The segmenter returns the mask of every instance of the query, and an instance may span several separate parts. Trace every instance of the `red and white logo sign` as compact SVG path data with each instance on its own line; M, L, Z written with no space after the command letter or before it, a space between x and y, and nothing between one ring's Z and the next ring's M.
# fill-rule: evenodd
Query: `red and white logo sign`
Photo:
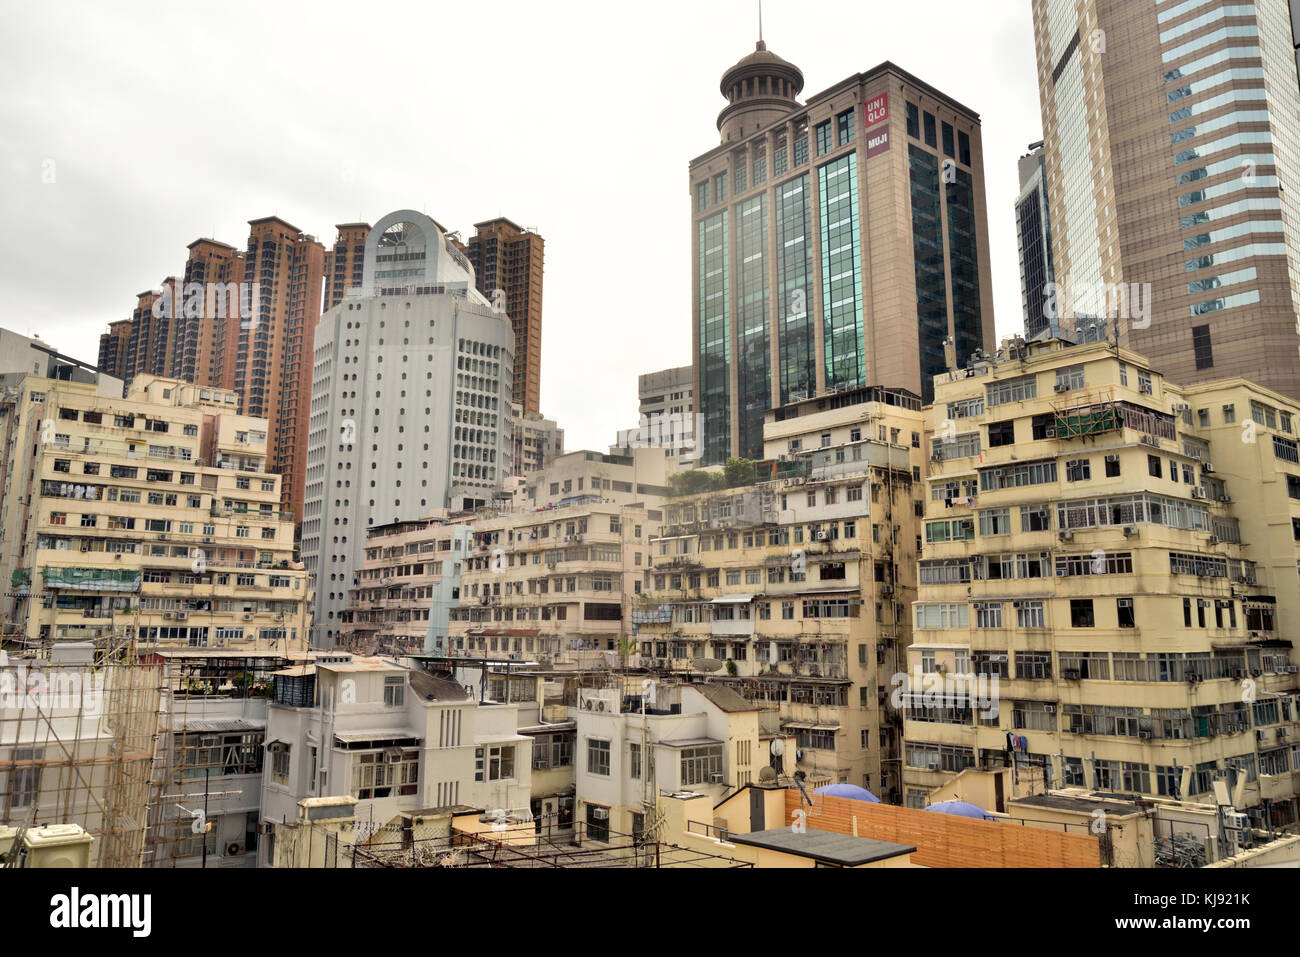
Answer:
M888 99L888 93L883 93L867 101L864 106L865 114L865 128L870 128L887 120L889 116Z

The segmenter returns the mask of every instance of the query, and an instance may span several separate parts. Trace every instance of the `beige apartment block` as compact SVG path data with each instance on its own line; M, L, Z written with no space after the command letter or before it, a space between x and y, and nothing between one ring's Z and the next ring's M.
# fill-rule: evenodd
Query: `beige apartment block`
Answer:
M1291 24L1284 0L1257 3L1181 0L1032 0L1055 280L1073 285L1076 297L1105 284L1113 295L1106 303L1094 297L1071 312L1121 319L1121 345L1139 351L1173 380L1189 385L1241 375L1286 395L1300 397L1300 155L1300 98ZM1140 316L1131 303L1135 284L1146 302Z
M796 768L814 785L849 781L901 801L901 721L882 707L911 635L907 609L915 590L915 545L921 505L914 497L919 488L922 421L919 398L905 392L887 393L906 405L886 406L884 390L865 390L834 408L817 398L767 412L767 450L782 456L759 463L755 485L671 499L664 505L664 525L652 543L653 560L634 613L641 663L658 673L705 669L762 708L765 730L797 736Z
M1225 776L1256 825L1294 825L1300 748L1293 622L1283 612L1296 601L1296 541L1281 534L1283 521L1300 510L1280 495L1287 473L1300 482L1294 431L1300 411L1275 395L1236 380L1187 392L1154 371L1143 357L1103 342L1074 346L1056 339L1038 344L1011 343L987 362L936 380L936 401L927 420L932 461L910 660L913 683L905 704L906 804L922 807L933 790L966 768L1012 767L1036 791L1065 786L1213 803L1212 782ZM1243 443L1239 420L1252 418L1251 400L1261 405L1255 443Z
M1201 435L1211 443L1213 474L1206 479L1207 495L1230 501L1241 528L1242 539L1249 544L1249 557L1256 561L1277 602L1276 621L1289 639L1300 614L1300 403L1240 377L1187 388L1183 397Z
M649 558L649 540L657 531L661 512L640 502L623 504L586 493L559 507L482 517L474 523L470 551L462 566L458 607L451 609L447 654L461 657L534 660L546 666L608 663L626 653L631 633L631 603Z
M368 529L364 563L354 575L354 584L349 590L349 605L341 617L340 650L367 654L382 650L393 652L440 652L438 647L426 647L426 638L440 644L445 642L449 608L459 600L458 587L461 565L469 553L469 534L473 513L450 514L446 509L436 510L428 519L375 526Z
M547 468L528 477L528 499L535 508L562 506L574 497L594 496L607 498L615 504L642 503L651 508L656 507L668 492L668 478L675 470L675 465L661 446L629 449L626 454L607 454L586 450L558 455Z
M33 648L63 640L136 642L139 648L181 646L284 651L305 647L311 581L293 557L294 515L280 511L281 476L266 471L267 420L239 414L237 393L142 374L129 385L125 398L100 395L96 385L26 376L6 393L2 424L6 449L0 569L12 582L4 610L7 632Z

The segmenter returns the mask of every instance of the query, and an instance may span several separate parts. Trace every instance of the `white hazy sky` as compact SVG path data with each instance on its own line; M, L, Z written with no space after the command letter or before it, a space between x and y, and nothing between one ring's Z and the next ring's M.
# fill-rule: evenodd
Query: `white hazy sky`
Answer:
M376 221L391 209L416 208L467 234L475 222L503 214L546 238L541 405L566 431L566 447L606 449L619 429L636 425L636 375L690 362L689 160L717 145L720 73L755 47L756 0L664 0L650 5L586 0L494 0L411 2L99 2L1 0L0 9L0 326L41 336L62 351L93 362L107 322L128 317L137 293L182 270L188 242L205 235L243 247L249 219L276 214L332 245L337 222ZM764 33L769 49L801 67L809 95L887 59L981 113L997 330L1002 336L1020 328L1019 280L1012 206L1018 189L1016 160L1041 133L1029 0L765 0Z

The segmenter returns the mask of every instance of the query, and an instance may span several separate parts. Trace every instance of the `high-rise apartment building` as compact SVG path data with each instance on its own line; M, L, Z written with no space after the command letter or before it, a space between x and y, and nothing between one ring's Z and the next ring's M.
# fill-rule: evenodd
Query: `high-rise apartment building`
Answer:
M324 265L324 247L314 238L275 216L252 220L245 261L244 282L255 283L260 300L254 316L241 322L234 368L234 389L242 395L246 414L267 417L270 423L270 470L283 475L281 508L301 517L302 510L309 408L312 393L313 347L316 326L321 314L321 295Z
M294 518L280 511L280 477L266 471L267 420L240 414L236 393L147 375L135 378L125 392L116 378L62 380L30 375L4 375L0 421L4 442L3 509L0 513L0 569L12 583L3 620L21 625L21 639L34 648L63 640L92 641L104 648L133 638L143 648L173 645L248 650L300 650L306 645L311 582L300 563L293 561Z
M266 417L270 422L268 469L284 476L281 509L301 515L307 411L310 390L313 335L320 315L325 252L319 241L276 216L252 220L246 252L206 237L191 243L183 277L168 277L161 289L142 292L126 328L115 322L100 340L100 367L125 381L140 373L179 378L199 385L238 391L246 414Z
M128 319L110 323L108 331L100 337L98 367L107 374L121 379L126 375L127 360L133 322Z
M228 388L234 379L236 348L241 327L241 310L252 311L251 295L241 295L240 283L244 277L245 254L228 244L202 237L189 245L183 285L171 288L174 332L171 357L161 373L193 383ZM185 309L185 291L201 290L202 310Z
M474 287L473 267L429 217L409 209L388 214L371 229L366 240L362 282L323 316L316 333L301 547L306 567L318 575L314 645L333 647L355 574L365 560L367 530L374 526L423 519L435 508L472 509L493 500L512 469L513 423L511 409L514 337L509 324Z
M1163 0L1137 4L1120 0L1034 0L1033 10L1056 279L1071 291L1061 312L1119 317L1121 344L1144 354L1166 375L1185 384L1242 375L1290 396L1300 395L1300 126L1300 92L1287 5L1278 2L1251 4L1227 0Z
M1016 224L1021 281L1025 336L1033 340L1048 330L1050 335L1059 336L1062 324L1052 309L1046 307L1049 300L1046 295L1054 278L1052 259L1050 218L1045 175L1043 142L1030 144L1030 151L1019 159L1020 192L1016 201Z
M337 224L338 235L334 246L326 252L325 269L325 291L322 309L327 311L343 300L349 288L361 285L363 280L365 243L371 227L365 223Z
M475 233L464 247L473 267L478 291L509 315L516 340L514 349L515 361L514 402L522 406L525 413L538 413L540 404L540 359L541 355L544 240L535 230L523 228L504 217L475 224Z
M958 363L993 342L993 320L979 115L890 63L851 77L799 103L804 78L798 68L770 52L760 40L757 49L724 73L720 89L728 102L717 119L722 143L691 161L694 393L704 424L703 464L717 464L734 455L761 457L764 411L824 391L881 383L929 395L932 376L946 368L944 340L954 338Z
M1295 824L1300 692L1291 634L1300 550L1300 407L1276 393L1237 379L1185 389L1159 374L1142 356L1104 341L1075 346L1052 340L1013 349L963 375L941 378L929 419L933 454L910 660L912 698L906 698L906 802L923 807L932 791L966 768L1016 768L1038 788L1070 786L1213 803L1213 781L1223 777L1256 827Z

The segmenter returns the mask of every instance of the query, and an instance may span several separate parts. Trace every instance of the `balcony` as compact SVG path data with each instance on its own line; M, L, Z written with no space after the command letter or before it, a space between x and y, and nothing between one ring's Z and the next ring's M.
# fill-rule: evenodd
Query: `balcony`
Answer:
M81 591L134 592L140 590L141 574L140 570L119 569L52 568L42 568L43 581L46 588L51 589L63 588Z

